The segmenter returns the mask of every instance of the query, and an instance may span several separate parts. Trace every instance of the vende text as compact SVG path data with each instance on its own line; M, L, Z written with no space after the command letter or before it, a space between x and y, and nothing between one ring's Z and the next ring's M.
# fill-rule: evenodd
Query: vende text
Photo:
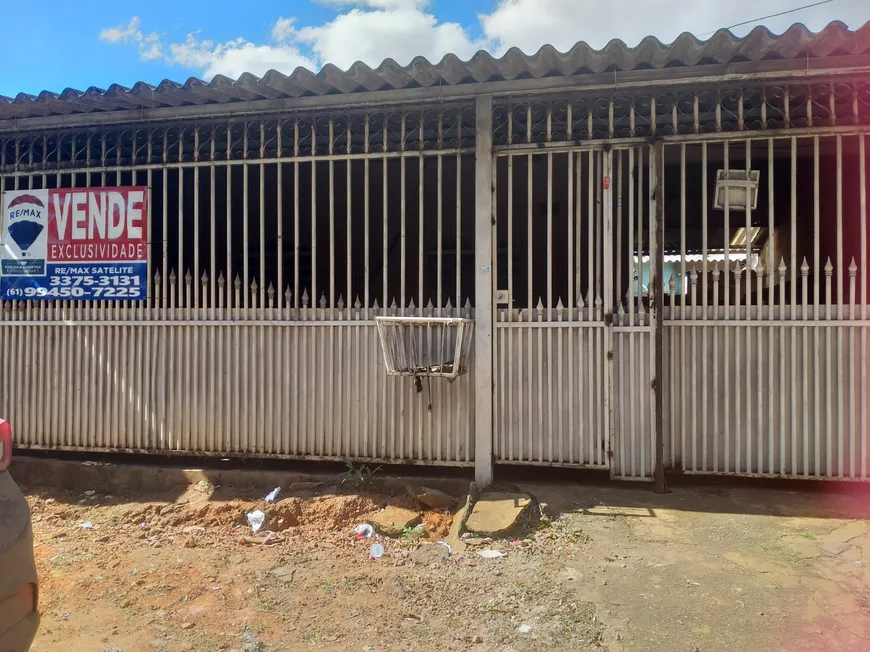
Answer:
M121 191L108 189L56 190L50 194L50 230L55 237L49 237L49 242L80 241L85 240L95 244L104 241L140 241L144 239L146 222L145 192L142 188ZM117 254L108 252L105 258L136 258L119 249Z

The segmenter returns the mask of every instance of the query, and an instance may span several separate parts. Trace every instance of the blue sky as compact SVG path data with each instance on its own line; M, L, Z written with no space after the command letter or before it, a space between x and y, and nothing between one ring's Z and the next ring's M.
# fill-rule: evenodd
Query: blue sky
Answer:
M6 40L4 73L0 79L0 94L8 96L71 87L83 90L90 86L105 88L113 82L128 86L140 80L155 84L166 78L183 81L191 75L208 79L219 73L234 78L246 70L261 75L271 67L289 73L298 65L316 69L328 62L346 68L358 59L375 66L388 56L405 65L417 54L436 61L449 51L467 59L480 48L498 55L514 45L529 53L550 42L563 51L581 39L598 48L614 37L633 45L650 32L667 43L685 30L701 35L721 27L810 4L815 0L699 0L689 3L666 0L476 0L264 0L247 4L222 0L155 0L123 3L100 0L43 0L39 3L6 1L2 18ZM822 5L761 22L777 33L796 21L818 30L832 20L842 20L855 29L870 19L870 3L866 0L832 0ZM758 22L733 30L743 35Z

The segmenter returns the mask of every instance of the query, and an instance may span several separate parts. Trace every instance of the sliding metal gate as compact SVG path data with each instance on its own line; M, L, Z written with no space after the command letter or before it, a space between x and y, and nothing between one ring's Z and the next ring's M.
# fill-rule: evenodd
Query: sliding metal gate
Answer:
M651 146L611 149L599 147L552 149L514 147L496 153L494 183L496 221L495 318L495 452L498 462L610 468L612 475L627 478L651 479L654 460L654 361L653 336L656 319L646 288L650 277L658 277L649 254L657 248L653 228L655 176Z
M870 331L867 216L868 153L866 127L828 128L804 136L763 134L676 143L665 146L666 191L673 219L674 247L665 258L664 278L668 289L663 325L664 354L663 389L666 463L686 473L868 480L868 409L867 338ZM725 191L717 181L730 172L742 179L755 175L754 187Z

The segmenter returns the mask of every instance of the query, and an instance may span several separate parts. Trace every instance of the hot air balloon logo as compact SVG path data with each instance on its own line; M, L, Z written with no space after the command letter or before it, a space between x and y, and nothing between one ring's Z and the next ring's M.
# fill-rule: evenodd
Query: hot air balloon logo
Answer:
M7 232L23 254L27 252L44 230L43 218L44 204L39 198L31 194L21 194L10 201L7 207L7 214L9 221Z

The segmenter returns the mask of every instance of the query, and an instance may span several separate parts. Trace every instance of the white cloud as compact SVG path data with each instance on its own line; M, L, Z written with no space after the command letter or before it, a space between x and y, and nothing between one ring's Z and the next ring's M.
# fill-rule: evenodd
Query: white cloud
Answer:
M200 40L196 34L190 33L184 42L167 44L165 58L168 62L199 71L208 80L219 73L235 79L247 72L261 76L271 69L281 70L288 73L300 66L310 68L314 66L314 62L303 54L298 48L291 45L257 45L240 38L221 43L216 43L209 40Z
M429 0L327 0L341 9L332 21L316 26L297 28L295 17L279 17L272 27L270 43L258 44L241 37L223 42L201 39L198 33L190 33L182 42L164 43L153 33L146 35L142 34L140 18L134 16L128 24L105 29L100 32L100 39L111 44L137 44L142 61L161 59L169 63L193 70L208 79L219 73L235 79L245 71L261 76L269 69L275 69L288 74L299 65L316 70L328 62L346 69L359 59L374 67L391 57L403 66L417 56L423 56L435 61L452 52L463 58L470 57L480 45L472 41L465 29L457 23L441 22L427 10Z
M161 58L163 53L162 52L160 43L155 41L150 43L144 44L144 46L140 47L140 58L144 61L153 61Z
M382 9L363 9L355 7L339 15L331 22L315 27L306 27L299 30L296 36L298 41L309 46L319 61L328 62L345 69L358 60L362 61L373 67L379 65L385 58L393 58L401 65L406 65L416 56L423 56L432 61L438 61L446 54L453 53L462 58L469 58L480 45L473 42L464 28L457 23L441 22L432 14L422 9L412 0L368 0L371 4L378 3L390 6Z
M302 53L300 49L288 40L292 34L293 19L279 19L273 31L278 43L259 45L240 37L226 42L218 42L200 39L198 33L189 33L183 42L163 43L156 32L142 34L140 18L134 16L127 25L121 25L104 29L99 34L100 39L109 44L136 44L142 61L162 60L195 71L210 80L219 73L235 79L247 72L262 76L271 68L288 73L300 66L308 68L316 67L316 62Z
M119 25L114 27L106 28L100 31L99 38L104 41L110 43L121 43L133 40L138 36L141 37L141 33L140 28L141 22L138 16L134 16L127 25Z
M158 34L154 32L145 34L140 30L141 22L138 16L134 16L127 25L120 25L101 30L98 37L106 43L115 44L133 43L137 45L141 59L146 62L161 58L162 52Z
M223 42L201 39L198 33L191 33L181 42L164 42L156 32L142 33L139 17L133 17L128 24L103 29L98 36L108 44L135 44L143 61L163 60L210 78L219 73L237 79L244 71L260 75L272 68L288 74L299 65L315 70L330 62L345 70L358 59L374 67L389 57L406 66L417 55L436 62L449 52L467 60L480 48L498 55L515 46L531 54L548 42L564 52L581 39L599 49L613 38L620 38L632 47L649 33L668 43L687 30L699 35L761 14L771 14L795 8L792 0L736 0L714 3L710 0L682 5L679 11L673 11L673 0L609 0L605 11L598 0L499 0L492 12L477 16L482 37L474 39L466 25L438 20L429 0L313 0L335 9L335 17L319 25L299 26L296 17L278 17L273 25L268 42L256 43L241 37ZM836 18L856 28L870 17L864 0L839 1L764 21L773 32L780 32L798 20L817 30ZM755 23L734 29L737 34L747 33Z
M271 31L272 40L277 43L282 43L290 40L296 35L295 22L295 18L291 18L279 17Z

